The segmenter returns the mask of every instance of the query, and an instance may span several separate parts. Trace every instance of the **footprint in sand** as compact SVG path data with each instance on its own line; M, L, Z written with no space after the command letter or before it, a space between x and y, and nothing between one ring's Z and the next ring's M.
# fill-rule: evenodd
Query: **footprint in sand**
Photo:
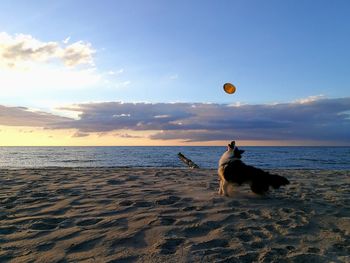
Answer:
M147 245L144 238L145 238L145 229L142 229L137 231L128 233L127 234L126 236L121 236L117 238L116 237L110 245L110 248L113 249L124 247L139 248L146 247Z
M66 234L59 236L53 240L57 241L62 241L71 239L76 237L80 235L81 231L82 230L74 230L73 232L69 232Z
M135 181L139 179L139 176L129 176L124 180L130 182L131 181Z
M309 247L307 250L307 252L316 254L320 252L320 249L315 247Z
M12 260L16 258L16 257L13 252L9 251L10 252L2 252L0 255L0 262L10 262L10 260Z
M288 258L288 262L303 262L322 263L326 263L330 262L329 258L327 258L323 256L315 254L300 254Z
M139 258L139 256L121 256L123 257L119 257L114 259L110 261L107 262L109 263L128 263L137 262L137 261Z
M192 253L202 258L201 262L207 262L226 263L240 263L240 262L237 257L233 256L234 255L238 252L231 248L215 247L215 248L199 250L194 250Z
M17 231L19 229L15 226L7 226L5 227L0 227L0 234L4 235L8 235L13 233Z
M207 182L209 183L206 183L206 189L209 190L213 190L217 188L217 183L215 182L216 183L211 182Z
M189 197L185 197L184 199L183 197L181 201L187 204L193 202L194 199Z
M116 218L118 219L114 219L107 221L103 221L97 226L100 228L118 227L125 228L127 229L128 223L128 219L126 218Z
M275 227L271 224L267 224L269 225L265 225L264 228L267 232L274 232L275 231Z
M30 229L35 230L52 230L56 228L58 226L51 224L49 224L41 222L36 222L38 223L33 223L30 227Z
M196 209L196 207L194 206L188 206L181 209L181 210L185 212L188 211L192 211Z
M36 247L35 249L38 251L42 252L43 251L47 251L51 249L55 246L55 242L46 242L48 243L44 243L37 246Z
M156 204L161 205L170 205L175 203L179 201L181 198L177 196L172 195L164 199L156 200Z
M153 203L152 202L144 201L136 201L134 204L134 206L139 208L148 207L152 207L153 205Z
M30 227L30 229L35 230L44 230L42 231L48 230L52 230L58 227L61 222L65 220L65 218L45 218L37 221L34 221Z
M292 220L288 219L282 219L284 220L280 220L275 223L282 226L287 226L291 224L292 222Z
M170 216L158 216L157 219L151 222L151 225L159 225L164 226L173 225L175 222L177 220Z
M130 197L131 196L130 194L125 192L120 192L122 193L118 193L110 194L106 197L109 198L113 198L111 199L116 198L121 198L125 199Z
M199 243L197 244L192 245L190 249L193 250L205 250L215 248L219 248L228 247L229 245L228 241L225 239L215 239L208 241Z
M32 194L31 193L31 197L36 198L42 198L47 197L50 195L48 193L42 192L36 192Z
M259 262L267 263L274 262L279 262L283 259L285 258L289 251L287 249L281 248L271 248L271 249L264 253L260 255ZM295 261L298 262L300 261ZM307 262L309 261L304 261ZM292 262L294 262L293 260ZM304 262L303 260L302 262Z
M78 252L90 250L94 248L104 237L105 236L99 236L101 237L94 238L80 242L72 244L68 249L67 252L70 253L76 253Z
M259 254L256 252L249 252L245 254L238 257L239 261L238 262L244 263L257 262L257 261Z
M189 227L184 228L182 231L183 235L187 237L195 237L207 235L208 233L214 229L215 228L208 226L210 225L204 224L199 224L201 225L196 225Z
M117 185L125 183L124 182L120 180L116 179L109 179L111 180L107 180L107 184L112 185Z
M8 218L8 212L2 211L0 211L0 220L4 220Z
M17 200L17 196L11 196L13 197L9 197L5 199L1 202L1 204L5 204L6 206L6 204L10 204L16 201Z
M331 252L334 252L338 255L346 256L350 254L350 249L349 245L347 241L342 241L333 244L330 249ZM313 249L315 249L314 247ZM313 251L312 253L314 253Z
M72 196L79 196L83 193L79 190L73 190L67 195Z
M129 206L133 204L133 202L129 200L124 200L118 203L120 204L118 205L123 206Z
M253 236L251 234L247 233L240 233L242 234L238 234L237 236L240 240L244 242L248 242L252 240L253 238Z
M250 216L247 212L240 212L239 214L239 218L243 219L247 219L251 217Z
M265 247L266 246L266 242L258 241L254 241L256 242L252 242L250 245L251 248L255 250L259 250Z
M176 251L179 245L183 244L183 243L185 239L181 238L172 238L168 239L165 239L165 242L158 245L155 247L161 251L159 253L164 255L165 254L174 254Z
M149 194L154 195L158 195L163 193L163 191L150 189L145 189L144 191L148 193Z
M56 194L60 195L61 194L65 196L66 195L70 194L72 191L72 189L68 188L61 188L56 190Z
M7 209L11 209L15 207L16 205L16 203L7 203L9 204L5 204L4 208Z
M77 226L89 226L94 225L101 221L103 219L97 218L88 218L90 219L85 219L81 220L76 223Z
M270 233L263 229L258 229L260 230L253 231L253 234L254 236L259 238L263 240L266 239L270 239L272 237Z

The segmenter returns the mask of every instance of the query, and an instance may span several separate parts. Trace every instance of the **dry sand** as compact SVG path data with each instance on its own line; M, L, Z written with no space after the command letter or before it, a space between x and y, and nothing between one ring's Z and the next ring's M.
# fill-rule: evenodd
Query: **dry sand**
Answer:
M349 171L310 171L284 170L274 171L287 177L291 182L289 186L262 197L252 194L247 187L241 188L230 197L222 197L217 194L218 183L216 170L160 169L57 168L47 169L0 170L0 262L190 262L350 262L350 186Z

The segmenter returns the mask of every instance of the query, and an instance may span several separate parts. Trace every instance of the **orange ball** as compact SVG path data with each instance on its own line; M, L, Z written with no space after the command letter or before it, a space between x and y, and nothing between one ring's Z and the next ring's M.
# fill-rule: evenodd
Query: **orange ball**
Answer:
M236 90L236 88L233 84L229 83L225 83L223 86L224 91L229 94L233 94Z

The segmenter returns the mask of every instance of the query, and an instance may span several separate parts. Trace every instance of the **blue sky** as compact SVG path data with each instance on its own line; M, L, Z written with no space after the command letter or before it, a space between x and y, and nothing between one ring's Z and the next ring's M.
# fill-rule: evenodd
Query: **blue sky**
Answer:
M259 104L290 103L313 96L329 99L345 98L350 96L350 29L350 1L267 1L0 1L0 32L4 33L1 39L10 39L7 47L13 53L2 55L6 59L6 81L1 82L0 105L29 107L53 113L58 108L73 104L100 102L139 102L168 103L173 102L233 104ZM15 54L18 50L13 48L18 41L37 41L46 48L54 42L55 53L37 53L29 55L23 49L21 54ZM224 82L231 82L237 86L237 92L233 95L227 95L221 90ZM75 43L81 43L74 47L78 60L67 63L68 46ZM33 71L32 78L24 75L28 67ZM23 61L21 72L11 73ZM17 40L18 34L26 35L26 40ZM63 81L70 78L74 81ZM25 83L19 83L22 78Z
M82 93L60 94L62 100L73 97L78 100L110 100L168 102L177 101L230 103L235 100L250 103L289 101L304 97L323 94L328 97L341 97L349 95L350 73L350 20L348 13L350 6L349 1L94 1L1 1L0 29L10 34L20 33L29 34L42 41L59 41L69 37L72 41L83 40L90 43L95 50L95 65L100 72L117 71L123 69L123 74L112 80L121 82L130 81L129 89L106 89L102 87ZM233 96L228 96L221 92L221 87L224 82L231 82L237 85L239 91ZM51 93L46 97L57 98L57 94Z

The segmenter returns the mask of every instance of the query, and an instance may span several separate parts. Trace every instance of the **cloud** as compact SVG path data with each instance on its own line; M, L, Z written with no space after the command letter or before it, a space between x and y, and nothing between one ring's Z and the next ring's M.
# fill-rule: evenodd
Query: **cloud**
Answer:
M71 107L65 107L59 109L64 110L80 112L79 119L75 122L74 126L82 131L89 132L103 132L121 129L140 130L151 130L176 129L178 125L177 120L189 117L192 113L188 112L188 104L184 103L158 103L154 104L148 103L133 103L111 102L103 102L101 103L78 104ZM72 124L68 123L67 128ZM160 115L164 118L159 118Z
M68 44L69 40L70 42L71 37L69 37L65 38L62 42L65 44Z
M95 51L89 43L80 40L69 44L70 37L62 41L42 41L37 39L30 35L22 34L12 35L2 32L0 35L0 97L5 98L17 97L19 92L28 98L51 97L50 91L89 89L99 87L109 78L104 74L100 73L96 68L94 64L94 57Z
M236 105L201 103L133 103L111 102L87 103L64 107L59 110L71 111L78 113L79 119L60 118L52 115L34 115L37 125L40 119L47 129L76 129L82 133L101 133L121 130L132 131L146 131L151 132L150 138L160 140L205 141L229 140L233 138L239 140L294 140L337 141L350 143L350 97L331 99L321 98L269 105L264 104L250 105ZM28 114L27 109L16 108L17 112ZM7 126L17 122L13 119L10 123L11 116L8 116ZM5 123L0 118L0 125ZM123 137L123 133L118 135Z
M68 67L72 67L83 64L93 65L93 54L96 52L91 48L91 44L82 41L78 41L69 45L68 44L69 38L63 41L64 46L59 42L50 41L48 42L44 42L34 38L31 35L19 34L12 36L4 32L0 33L0 66L4 68L9 68L20 67L24 68L28 67L28 63L39 62L44 62L52 60L58 60Z
M89 136L89 133L77 132L76 132L71 136L74 138L86 137Z
M122 68L116 71L111 70L107 72L107 74L112 75L119 75L123 73L124 73L124 69Z
M121 138L143 138L142 136L127 134L129 133L116 133L115 136L117 136Z
M299 99L294 102L299 103L301 104L313 102L321 99L325 98L324 95L318 95L314 96L310 96L306 98Z
M81 64L93 64L92 54L95 52L91 47L91 44L82 42L83 41L79 41L67 46L62 50L61 57L65 65L70 66L75 66Z
M339 140L350 141L350 113L350 98L327 99L322 98L286 103L270 105L263 104L253 105L243 105L239 106L223 104L185 103L131 103L113 102L82 104L64 108L66 110L76 111L80 112L79 119L73 122L61 123L61 128L76 128L84 132L106 132L120 129L158 131L151 136L152 139L160 139L164 140L177 139L188 141L228 140L234 137L243 140L294 140L298 139L329 140Z
M38 111L32 111L25 107L8 107L0 105L0 125L13 126L41 127L48 127L53 124L56 124L62 122L66 123L72 119L55 115L49 113Z

